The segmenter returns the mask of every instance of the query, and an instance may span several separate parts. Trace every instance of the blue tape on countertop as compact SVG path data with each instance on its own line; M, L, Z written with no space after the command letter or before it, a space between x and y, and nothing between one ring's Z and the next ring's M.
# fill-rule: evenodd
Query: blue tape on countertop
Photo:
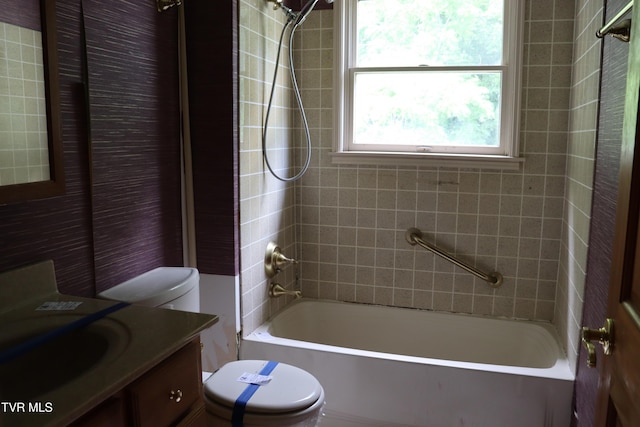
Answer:
M246 406L249 400L259 388L260 386L256 384L249 384L246 388L240 395L235 402L232 414L232 427L243 427L243 422ZM262 369L259 373L259 375L269 375L279 363L274 361L269 361Z
M112 313L130 305L129 303L123 302L119 303L83 317L77 320L32 338L6 350L0 353L0 363L6 363L54 339L62 335L88 325Z

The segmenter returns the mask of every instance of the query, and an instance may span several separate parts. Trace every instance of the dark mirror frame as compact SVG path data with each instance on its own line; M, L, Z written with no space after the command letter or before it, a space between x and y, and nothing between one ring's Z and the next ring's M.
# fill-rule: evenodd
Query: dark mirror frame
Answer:
M46 101L50 179L46 181L0 186L0 204L57 196L64 193L63 149L61 133L60 104L58 70L56 19L56 11L55 0L40 0L40 14L42 27L44 70Z

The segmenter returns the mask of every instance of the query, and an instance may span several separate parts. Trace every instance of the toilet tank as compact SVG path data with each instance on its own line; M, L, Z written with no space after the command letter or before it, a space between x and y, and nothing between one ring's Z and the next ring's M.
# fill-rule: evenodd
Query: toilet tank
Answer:
M197 269L185 267L159 267L124 282L98 294L99 298L128 302L132 304L156 307L161 307L192 312L200 312L199 285L199 273Z

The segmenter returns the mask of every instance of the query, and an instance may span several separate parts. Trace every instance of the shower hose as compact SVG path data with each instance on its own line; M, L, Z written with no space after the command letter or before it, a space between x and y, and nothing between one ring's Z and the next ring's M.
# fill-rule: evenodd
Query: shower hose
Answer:
M294 23L289 35L289 69L295 96L305 132L306 144L306 158L303 166L299 172L291 177L284 177L277 174L272 167L269 161L267 150L267 141L268 123L275 91L283 39L286 32L293 20L289 18L283 28L279 41L272 84L264 123L262 139L262 149L265 162L271 174L280 181L289 182L295 181L301 178L307 172L311 159L311 138L308 124L295 74L293 59L293 44L294 34L300 23Z

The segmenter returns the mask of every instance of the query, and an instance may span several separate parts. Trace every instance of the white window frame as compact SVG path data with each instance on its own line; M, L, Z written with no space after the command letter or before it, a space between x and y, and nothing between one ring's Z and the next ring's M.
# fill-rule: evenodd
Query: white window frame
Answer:
M331 154L333 164L408 165L489 168L518 170L523 160L519 156L519 136L521 79L524 14L523 0L505 0L503 46L503 64L496 67L484 67L493 70L497 69L502 71L500 152L491 154L479 153L471 148L468 153L436 152L429 152L428 148L422 151L391 151L377 150L372 147L366 150L355 150L349 146L353 133L353 81L355 73L395 70L400 71L419 68L397 67L355 68L356 32L356 22L355 15L357 0L335 0L334 5L334 150ZM429 67L430 71L448 71L453 69L465 71L465 67ZM475 71L483 67L470 67ZM425 140L425 148L429 145Z

